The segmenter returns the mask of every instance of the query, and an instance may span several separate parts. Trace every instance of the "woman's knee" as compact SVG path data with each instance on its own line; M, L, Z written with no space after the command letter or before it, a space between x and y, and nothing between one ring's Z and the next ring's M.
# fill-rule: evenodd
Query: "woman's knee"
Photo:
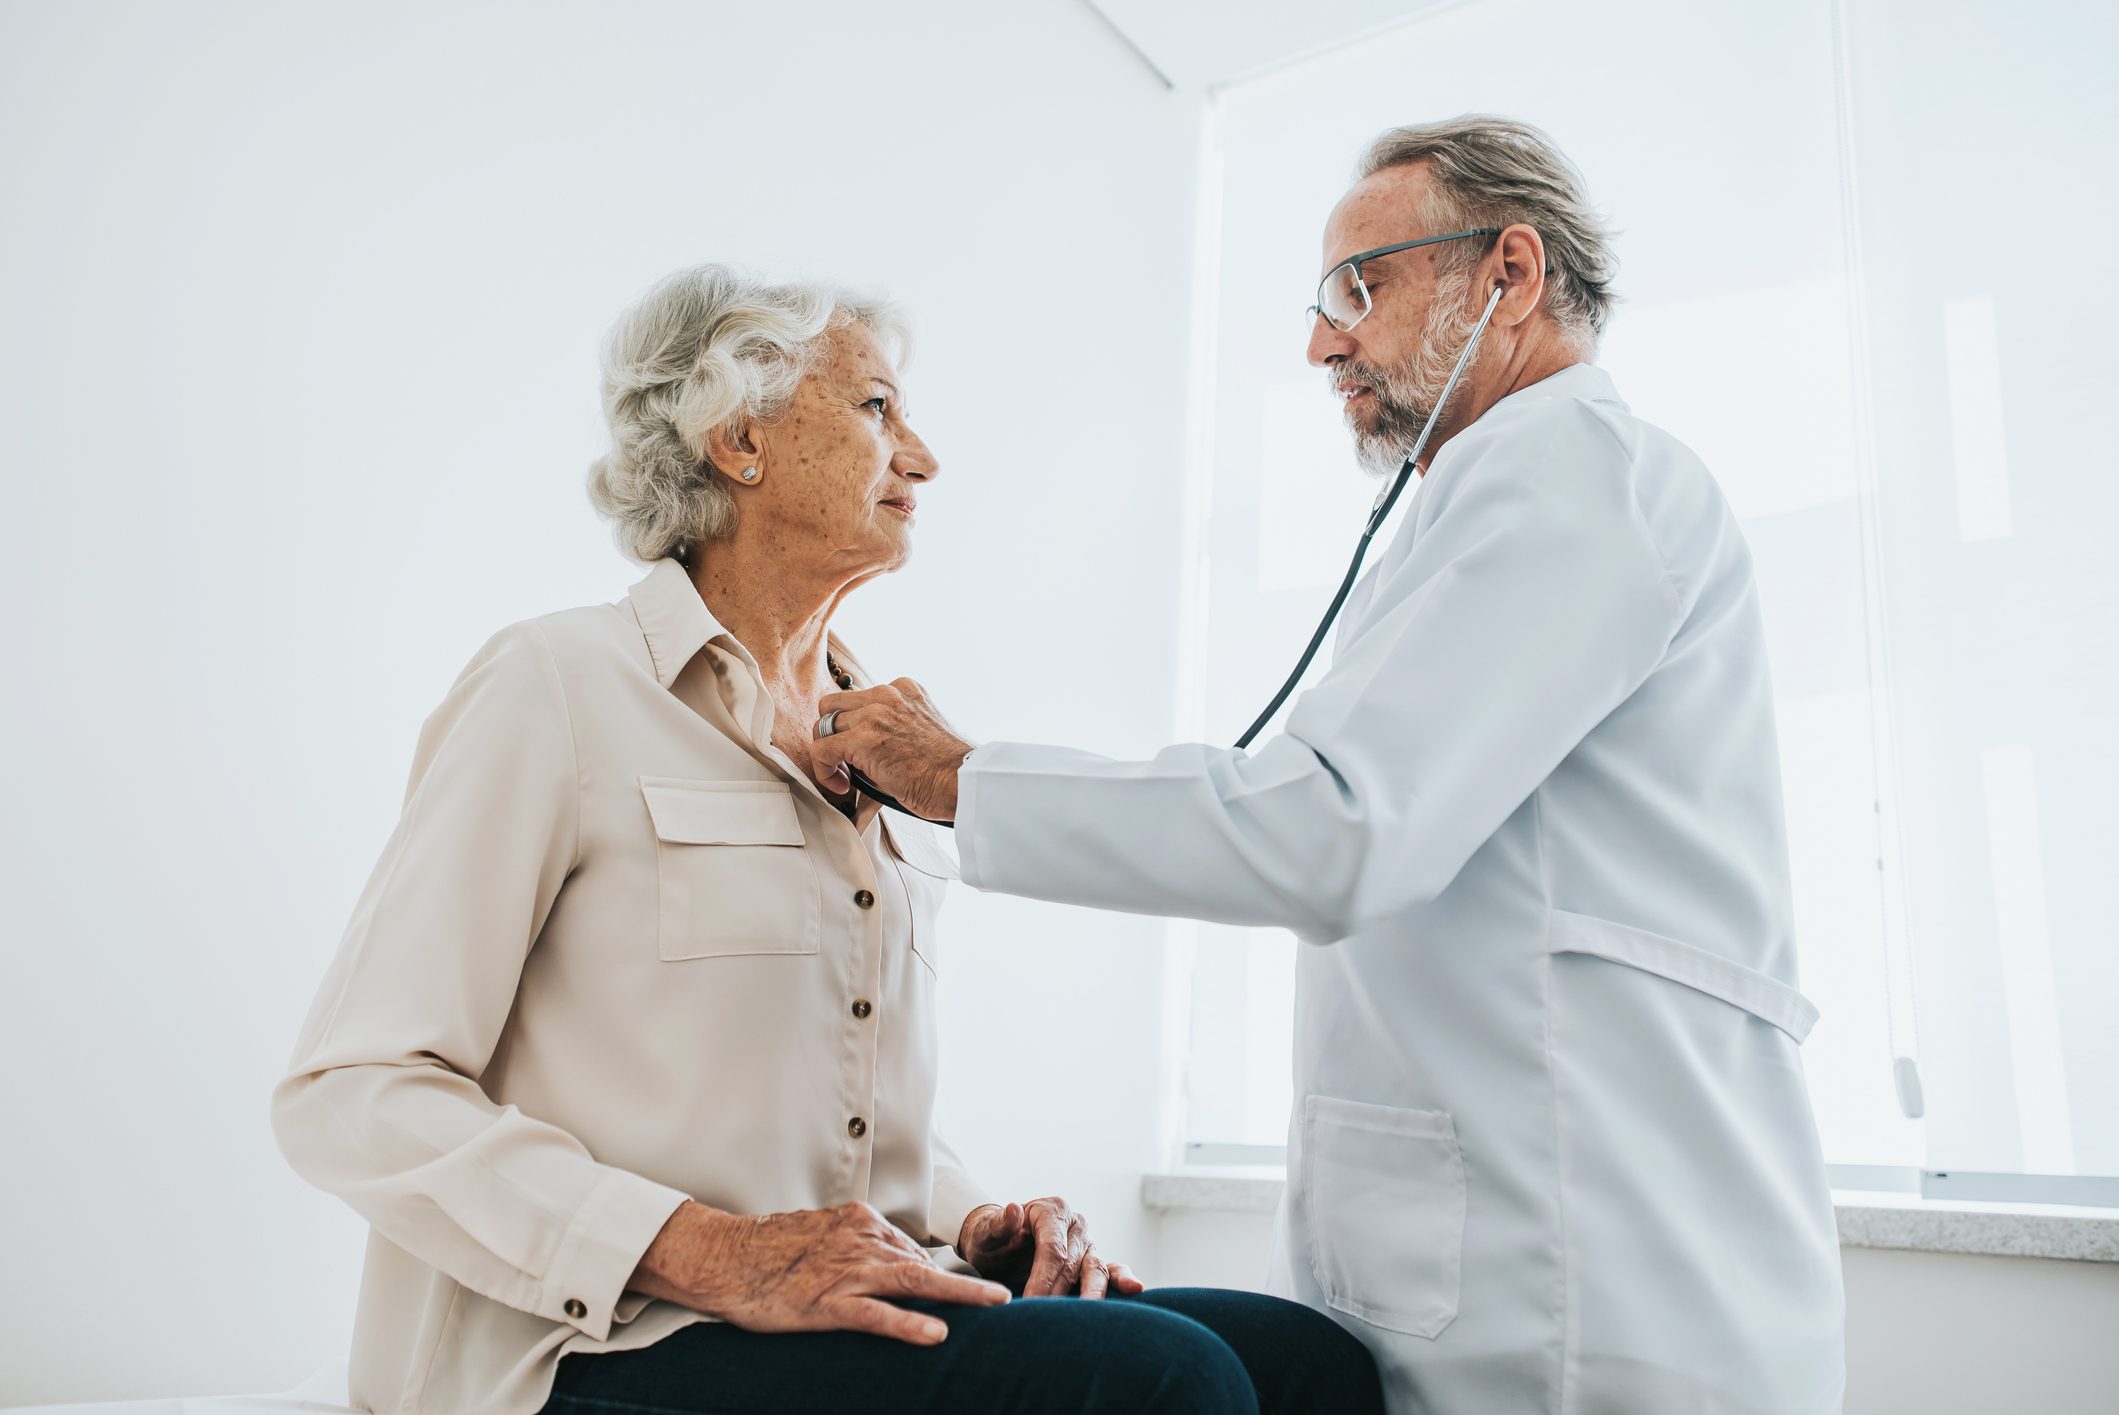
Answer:
M1084 1412L1137 1411L1161 1415L1258 1415L1258 1400L1240 1357L1216 1333L1180 1314L1139 1304L1060 1298L1009 1304L1026 1308L1047 1301L1067 1303L1067 1325L1077 1328L1063 1345L1081 1364L1075 1369L1086 1378L1081 1391Z
M1358 1415L1382 1410L1381 1382L1367 1347L1338 1323L1315 1309L1285 1299L1239 1290L1199 1288L1152 1289L1133 1300L1186 1317L1214 1332L1236 1354L1245 1367L1264 1415L1308 1415L1312 1412Z

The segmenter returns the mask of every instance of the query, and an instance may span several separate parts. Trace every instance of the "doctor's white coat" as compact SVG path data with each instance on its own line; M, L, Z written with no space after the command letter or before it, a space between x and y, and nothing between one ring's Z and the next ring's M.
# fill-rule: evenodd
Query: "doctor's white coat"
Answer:
M1710 473L1686 447L1631 415L1602 371L1583 364L1506 397L1439 453L1404 525L1349 599L1330 672L1297 700L1284 733L1251 754L1192 744L1131 764L1052 747L998 743L976 749L960 777L958 839L965 880L976 887L1106 908L1292 929L1300 938L1288 1193L1278 1220L1272 1288L1332 1313L1375 1353L1397 1414L1836 1412L1842 1393L1842 1298L1835 1226L1798 1049L1816 1014L1799 992L1768 662L1749 551Z

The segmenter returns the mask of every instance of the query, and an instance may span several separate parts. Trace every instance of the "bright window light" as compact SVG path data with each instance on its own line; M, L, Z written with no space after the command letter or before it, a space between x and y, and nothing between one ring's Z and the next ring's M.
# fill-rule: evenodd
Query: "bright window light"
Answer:
M1356 468L1323 376L1305 365L1303 308L1318 272L1320 229L1366 139L1396 123L1497 109L1542 125L1578 163L1619 233L1621 305L1599 356L1636 412L1690 443L1714 470L1753 547L1775 676L1803 988L1824 1014L1803 1053L1829 1162L1870 1171L2119 1176L2119 950L2110 945L2111 861L2119 856L2119 562L2104 544L2119 512L2105 403L2116 373L2113 282L2069 279L2039 255L2119 224L2119 190L2102 139L2119 125L2119 101L2095 69L2119 38L2119 20L2067 4L1944 13L1910 0L1812 0L1772 7L1471 2L1220 93L1212 109L1218 196L1201 236L1215 270L1207 475L1195 477L1198 736L1231 741L1295 656L1343 567L1375 488ZM1196 1157L1272 1159L1289 1110L1293 940L1281 933L1177 924L1195 960L1184 1136ZM1895 1057L1917 1059L1927 1114L1909 1120L1893 1087Z

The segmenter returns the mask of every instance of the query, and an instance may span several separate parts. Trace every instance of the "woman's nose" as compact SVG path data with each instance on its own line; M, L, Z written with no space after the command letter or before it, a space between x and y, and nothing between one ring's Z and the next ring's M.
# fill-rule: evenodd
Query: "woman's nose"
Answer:
M932 480L939 472L939 463L925 443L915 434L908 432L893 460L893 467L899 474L915 480Z

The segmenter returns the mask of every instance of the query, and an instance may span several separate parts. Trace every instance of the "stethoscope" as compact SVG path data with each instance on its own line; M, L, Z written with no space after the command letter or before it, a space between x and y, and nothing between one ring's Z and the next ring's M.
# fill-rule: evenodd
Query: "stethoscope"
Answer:
M1355 585L1373 538L1414 476L1440 417L1468 365L1506 287L1498 282L1411 450L1390 484L1377 496L1343 580L1295 666L1266 707L1235 742L1236 750L1246 749L1288 699L1308 669ZM857 769L846 763L852 785L883 806L925 820L876 787ZM835 725L830 714L818 724L818 737L832 735ZM930 823L953 828L953 821L936 821Z

